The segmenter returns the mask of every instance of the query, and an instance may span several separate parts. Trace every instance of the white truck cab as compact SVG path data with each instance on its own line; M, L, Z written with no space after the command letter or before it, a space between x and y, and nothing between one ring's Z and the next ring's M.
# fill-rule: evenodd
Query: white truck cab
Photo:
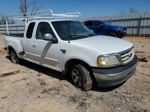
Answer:
M31 20L26 23L25 28L24 37L22 38L7 36L5 38L7 48L11 57L12 62L19 63L19 59L23 59L55 70L67 75L70 76L73 82L76 86L85 90L90 90L95 83L100 87L105 87L118 85L124 82L128 79L134 74L136 67L137 62L137 58L134 52L134 48L133 44L125 40L117 38L107 36L97 35L92 32L85 26L78 21L74 20L64 19L42 19L38 20Z

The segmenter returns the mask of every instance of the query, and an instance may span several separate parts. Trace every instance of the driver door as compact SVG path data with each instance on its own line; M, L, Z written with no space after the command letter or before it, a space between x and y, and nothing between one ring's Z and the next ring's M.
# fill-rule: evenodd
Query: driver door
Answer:
M44 40L44 35L49 33L55 38L56 38L49 23L47 22L40 22L37 27L36 32L36 33L33 39L35 39L32 42L32 49L33 59L31 59L35 61L39 64L53 69L58 70L58 65L59 57L58 53L59 49L59 44L57 43L53 43L52 41Z

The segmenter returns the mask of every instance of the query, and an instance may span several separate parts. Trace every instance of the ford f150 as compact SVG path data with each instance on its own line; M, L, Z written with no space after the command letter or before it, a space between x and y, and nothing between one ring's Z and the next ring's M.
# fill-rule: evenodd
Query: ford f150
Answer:
M132 76L136 70L137 58L134 52L134 47L132 43L118 38L97 35L93 33L86 27L81 23L75 20L61 19L41 19L37 20L31 20L27 22L25 26L24 37L20 38L13 36L9 36L9 35L5 37L6 45L10 55L12 62L19 63L20 59L28 60L29 61L49 68L63 73L70 76L73 82L76 86L85 90L90 90L95 83L100 87L108 87L118 85L124 82Z

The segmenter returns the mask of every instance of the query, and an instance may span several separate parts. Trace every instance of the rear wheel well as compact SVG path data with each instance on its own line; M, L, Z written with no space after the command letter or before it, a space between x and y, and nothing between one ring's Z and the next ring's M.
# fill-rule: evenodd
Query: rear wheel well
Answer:
M9 46L8 47L8 53L10 57L10 59L13 63L18 64L20 61L18 57L16 52L13 47Z
M15 51L14 48L10 46L8 46L8 52L9 54L11 50ZM15 53L16 53L17 52L15 52Z

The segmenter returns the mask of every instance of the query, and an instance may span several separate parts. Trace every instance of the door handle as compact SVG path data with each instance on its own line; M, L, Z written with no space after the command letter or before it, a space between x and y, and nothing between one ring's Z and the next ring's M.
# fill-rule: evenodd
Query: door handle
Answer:
M37 45L33 45L31 46L35 48L36 46Z
M64 54L66 54L66 50L64 49L60 49L60 51Z

